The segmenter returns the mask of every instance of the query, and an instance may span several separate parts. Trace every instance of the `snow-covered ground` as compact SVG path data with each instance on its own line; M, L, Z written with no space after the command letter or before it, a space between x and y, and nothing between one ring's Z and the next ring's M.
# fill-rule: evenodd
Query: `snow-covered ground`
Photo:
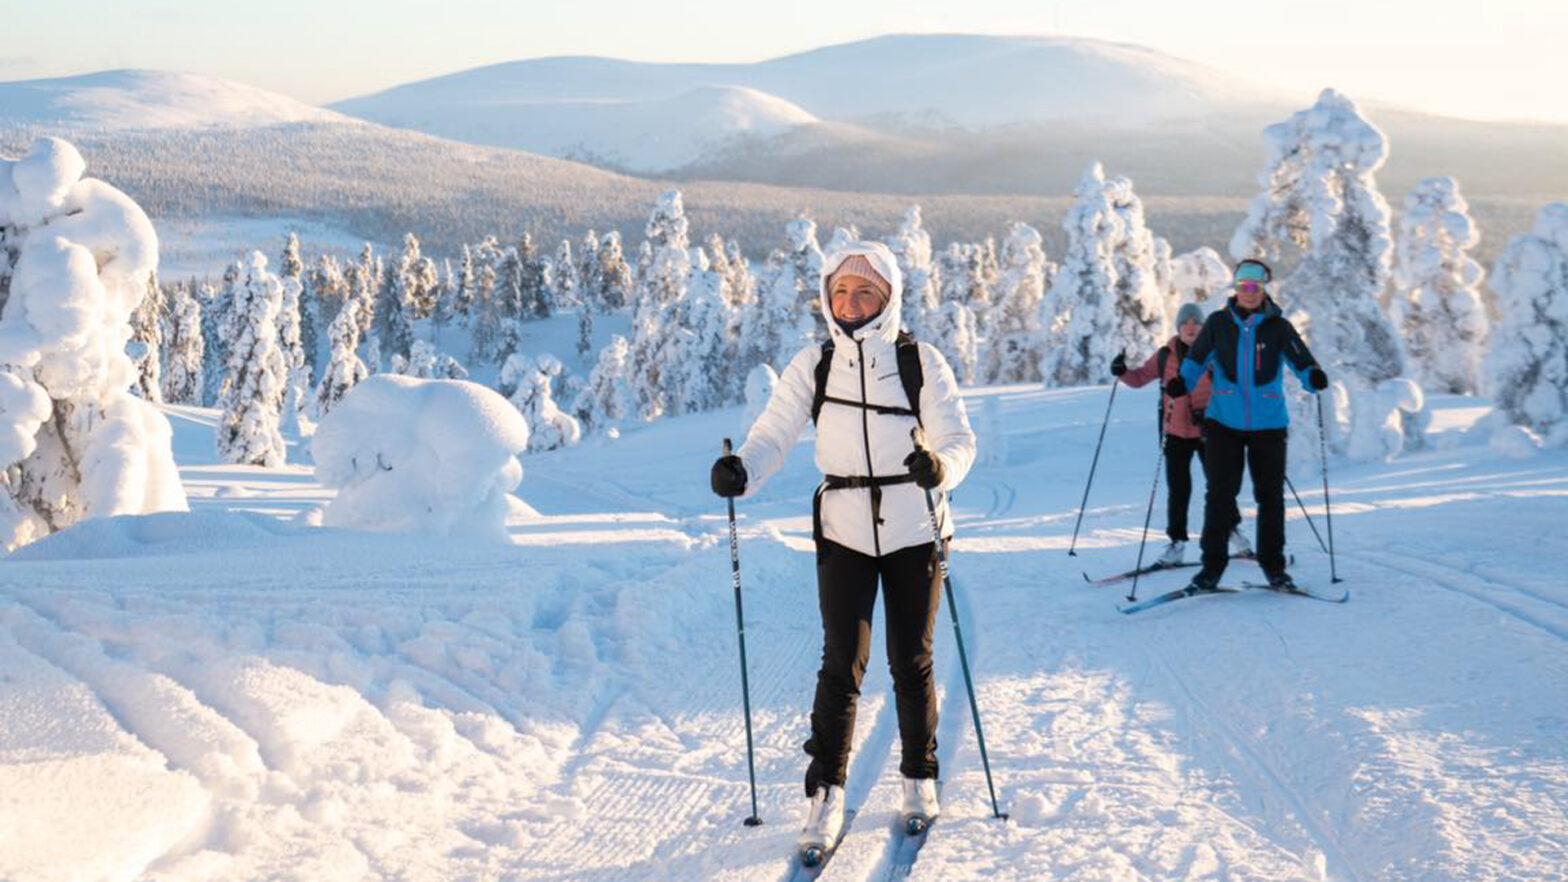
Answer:
M738 410L656 423L562 451L528 457L507 546L348 533L293 523L328 496L303 465L268 471L217 463L210 410L169 409L192 512L89 522L0 560L0 878L17 880L476 879L587 880L786 879L801 806L802 744L819 643L808 507L814 476L808 444L742 513L741 550L763 826L748 829L745 747L725 520L705 474L725 435L742 435ZM1464 430L1486 410L1473 399L1438 398L1433 451L1333 473L1338 570L1354 594L1343 607L1262 593L1190 600L1128 618L1114 611L1119 588L1091 588L1080 578L1131 566L1155 465L1152 398L1129 393L1118 400L1076 558L1065 553L1107 391L1001 387L969 395L983 458L955 499L961 527L952 564L1005 822L993 821L949 628L939 627L944 815L912 868L911 879L1550 880L1568 867L1568 551L1561 542L1568 454L1504 460ZM875 662L867 679L848 794L860 811L825 880L892 877L897 735L885 668ZM1299 580L1326 584L1329 563L1296 509L1288 526ZM1322 511L1316 476L1297 476L1306 504ZM1149 577L1140 592L1176 587L1178 575Z

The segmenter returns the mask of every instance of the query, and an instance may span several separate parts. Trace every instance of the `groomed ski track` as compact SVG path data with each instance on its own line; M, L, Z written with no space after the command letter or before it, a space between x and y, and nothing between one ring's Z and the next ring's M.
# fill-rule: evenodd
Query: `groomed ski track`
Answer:
M305 467L266 472L211 461L211 412L174 407L177 452L192 498L193 516L84 525L0 564L0 719L0 825L31 832L25 848L0 850L0 879L248 879L789 880L804 800L800 778L819 643L808 501L816 479L808 439L776 480L738 506L762 827L751 829L724 508L705 489L720 437L743 435L738 411L653 423L619 440L528 458L520 496L543 514L514 516L508 548L294 529L277 522L324 498ZM969 403L985 456L955 498L960 530L951 566L1005 823L993 820L946 609L936 624L944 811L907 875L910 880L1562 880L1568 863L1568 583L1560 513L1568 496L1568 454L1508 462L1462 436L1476 402L1437 397L1436 448L1389 464L1335 465L1337 568L1356 597L1344 606L1248 592L1119 616L1116 589L1087 587L1079 573L1132 565L1154 449L1146 398L1119 399L1075 558L1065 554L1106 389L974 391ZM821 880L904 879L898 860L899 746L879 619L857 725L846 803L859 813ZM1291 501L1289 531L1297 578L1328 584L1328 564ZM1180 587L1181 571L1143 577L1140 595ZM1317 517L1323 497L1296 480Z

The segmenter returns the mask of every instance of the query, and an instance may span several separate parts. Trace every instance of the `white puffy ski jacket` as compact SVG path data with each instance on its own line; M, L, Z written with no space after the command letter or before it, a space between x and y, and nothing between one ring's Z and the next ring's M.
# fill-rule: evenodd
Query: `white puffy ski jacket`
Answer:
M824 259L819 301L835 344L826 397L906 409L910 405L899 375L896 354L901 302L901 276L893 254L882 244L861 242L840 249ZM824 475L847 477L883 477L909 474L903 460L912 452L911 429L918 425L914 416L879 413L859 406L825 401L818 417L815 460ZM923 490L912 482L882 486L881 522L873 522L871 488L818 489L823 537L867 555L877 556L933 541ZM820 347L811 346L798 353L785 368L767 405L738 451L748 474L748 495L778 471L811 417ZM922 342L918 346L924 378L919 408L927 447L942 460L946 474L936 509L944 538L953 535L945 494L965 478L975 458L975 439L952 370L938 349ZM893 296L876 319L850 334L833 321L825 281L851 254L863 254L889 283Z

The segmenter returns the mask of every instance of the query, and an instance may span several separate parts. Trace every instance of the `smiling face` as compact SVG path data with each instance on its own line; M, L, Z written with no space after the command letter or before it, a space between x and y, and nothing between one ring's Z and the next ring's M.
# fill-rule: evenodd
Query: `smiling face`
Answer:
M831 310L835 319L848 323L860 322L873 318L880 313L887 303L882 294L871 280L845 274L835 278L829 293Z
M1179 337L1183 343L1189 346L1195 341L1202 328L1202 323L1195 319L1190 319L1179 326L1178 331Z

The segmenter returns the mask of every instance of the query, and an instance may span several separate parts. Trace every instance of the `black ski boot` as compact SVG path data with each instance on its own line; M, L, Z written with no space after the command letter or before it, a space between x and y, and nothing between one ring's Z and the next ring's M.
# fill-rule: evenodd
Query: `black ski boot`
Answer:
M1299 591L1298 587L1288 572L1282 570L1277 572L1267 574L1268 587L1272 590L1284 592L1290 592Z
M1192 578L1186 589L1191 592L1211 591L1218 587L1220 575L1205 568Z

